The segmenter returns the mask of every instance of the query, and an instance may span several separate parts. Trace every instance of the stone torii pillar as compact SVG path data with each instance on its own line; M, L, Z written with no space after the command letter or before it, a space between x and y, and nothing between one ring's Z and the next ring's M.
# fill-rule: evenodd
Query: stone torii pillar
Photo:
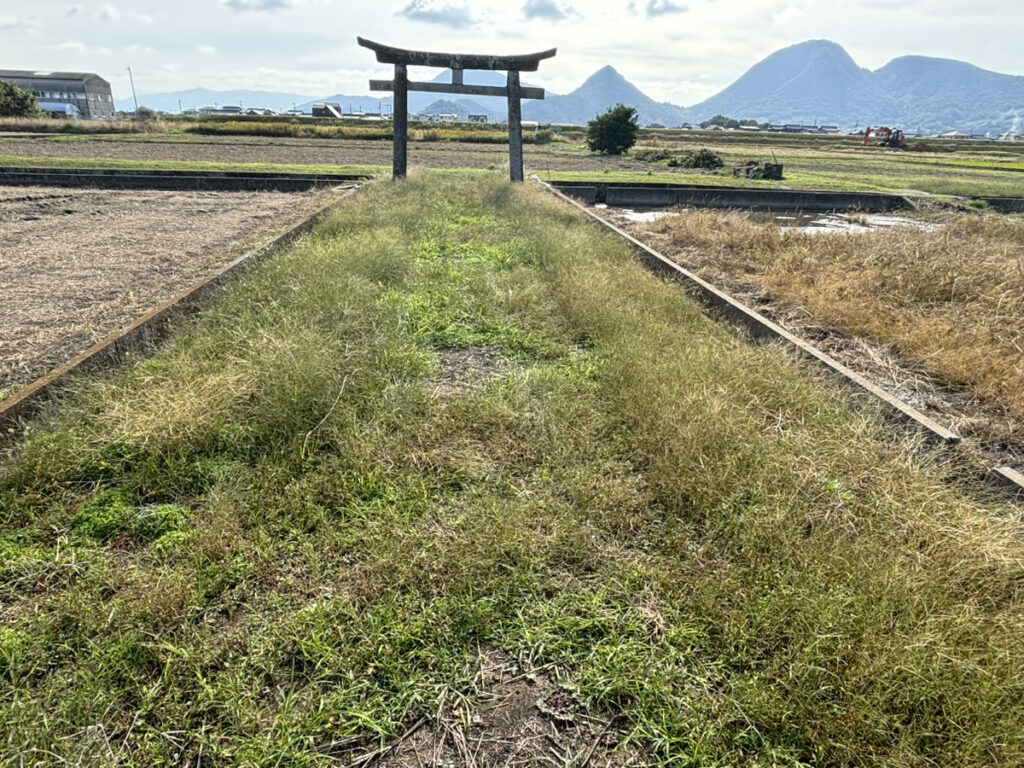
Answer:
M509 139L510 177L513 182L524 181L521 99L543 99L545 94L542 88L522 87L520 83L520 71L537 71L541 60L553 57L557 49L519 56L495 56L414 51L387 46L357 37L359 45L374 51L378 62L394 64L394 75L392 81L370 80L370 91L392 91L394 96L393 121L393 178L400 178L406 176L407 164L408 93L412 91L479 96L498 96L507 98ZM507 71L506 87L468 85L463 83L463 74L466 69ZM452 83L410 82L408 76L408 66L424 66L451 69Z

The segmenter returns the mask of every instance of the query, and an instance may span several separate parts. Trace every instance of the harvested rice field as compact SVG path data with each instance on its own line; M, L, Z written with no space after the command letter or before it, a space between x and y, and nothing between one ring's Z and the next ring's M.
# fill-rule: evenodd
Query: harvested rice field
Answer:
M0 293L3 297L3 311L0 315L0 400L209 274L230 259L286 230L325 202L323 193L121 191L38 187L0 188Z

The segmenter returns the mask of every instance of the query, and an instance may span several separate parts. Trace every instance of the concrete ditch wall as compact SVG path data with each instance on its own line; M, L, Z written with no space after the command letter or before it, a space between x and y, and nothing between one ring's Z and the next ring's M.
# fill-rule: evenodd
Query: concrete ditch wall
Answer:
M1003 213L1024 213L1024 198L986 197L973 198L987 203L990 209Z
M822 212L854 210L881 212L913 208L913 204L904 196L879 193L824 192L733 187L687 186L683 185L581 182L552 182L553 187L586 204L604 203L616 207L667 207L680 205L762 211L799 211Z
M19 168L0 168L0 186L47 186L96 187L110 189L147 189L181 191L195 190L210 191L302 191L321 186L332 186L360 181L370 178L366 175L344 174L258 173L257 172L160 170L81 169Z

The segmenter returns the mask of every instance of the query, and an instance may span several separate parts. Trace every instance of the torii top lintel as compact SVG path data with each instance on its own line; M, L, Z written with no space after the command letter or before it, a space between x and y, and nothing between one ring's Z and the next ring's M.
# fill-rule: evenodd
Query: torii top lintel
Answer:
M558 49L552 49L536 53L512 56L494 56L488 55L445 53L410 50L384 45L357 36L358 44L375 52L378 63L384 63L445 68L459 70L537 71L540 61L555 56Z

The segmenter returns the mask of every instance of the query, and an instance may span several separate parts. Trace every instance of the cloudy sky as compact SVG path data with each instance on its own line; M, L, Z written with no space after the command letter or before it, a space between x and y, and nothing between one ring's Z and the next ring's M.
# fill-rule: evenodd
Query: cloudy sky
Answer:
M214 89L261 89L321 96L335 93L364 94L370 77L387 77L390 68L377 65L371 53L355 45L356 34L402 47L461 52L522 53L558 47L558 54L527 79L556 93L569 92L600 66L611 64L653 98L689 106L719 91L761 58L784 46L821 37L842 44L862 67L876 69L894 57L910 53L966 60L985 68L1012 74L1024 74L1024 3L1019 0L617 0L176 0L0 0L0 68L96 71L111 82L118 99L130 94L126 67L131 65L139 94L203 87Z

